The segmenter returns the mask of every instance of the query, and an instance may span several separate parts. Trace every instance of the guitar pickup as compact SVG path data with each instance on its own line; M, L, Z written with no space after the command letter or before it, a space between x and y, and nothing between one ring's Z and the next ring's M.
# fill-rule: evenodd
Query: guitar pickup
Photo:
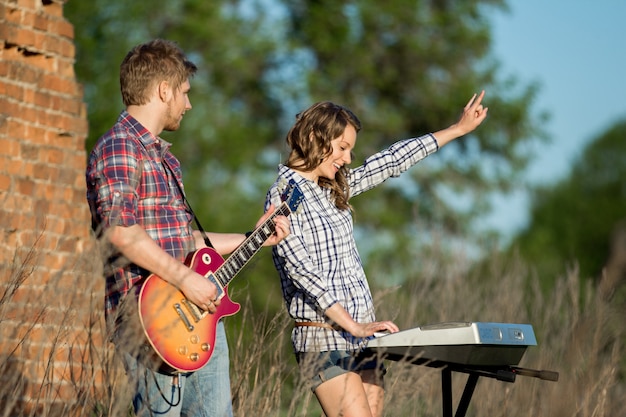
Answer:
M183 322L188 331L190 331L190 332L194 330L194 327L184 313L180 305L181 304L175 303L173 306L175 310L179 317Z
M184 305L193 318L194 322L199 322L200 320L206 316L207 312L202 310L196 305L188 300L184 298L181 300L181 304Z

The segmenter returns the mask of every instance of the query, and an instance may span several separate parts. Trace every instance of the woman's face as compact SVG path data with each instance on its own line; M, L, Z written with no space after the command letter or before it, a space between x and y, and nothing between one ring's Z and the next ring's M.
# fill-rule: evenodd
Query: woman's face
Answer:
M332 153L321 162L313 171L316 177L322 177L330 179L334 179L335 175L341 167L351 162L351 154L356 142L357 133L355 129L352 125L348 124L343 133L343 134L331 141Z

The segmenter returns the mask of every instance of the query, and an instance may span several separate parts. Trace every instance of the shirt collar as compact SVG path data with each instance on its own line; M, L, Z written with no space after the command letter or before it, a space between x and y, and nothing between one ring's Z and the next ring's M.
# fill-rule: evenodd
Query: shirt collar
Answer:
M137 120L125 110L123 110L118 117L118 122L125 126L135 134L136 136L146 148L153 147L157 149L160 155L164 155L171 146L171 143L159 137L154 135Z

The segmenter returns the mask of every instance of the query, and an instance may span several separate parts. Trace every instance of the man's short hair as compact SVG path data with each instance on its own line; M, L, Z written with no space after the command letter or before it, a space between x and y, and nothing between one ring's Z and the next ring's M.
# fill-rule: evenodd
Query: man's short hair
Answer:
M149 42L135 46L126 56L120 66L120 83L122 98L125 105L142 105L148 103L150 96L150 89L158 83L165 81L169 82L174 90L178 88L196 73L198 67L187 59L183 51L175 42L161 39L156 39Z

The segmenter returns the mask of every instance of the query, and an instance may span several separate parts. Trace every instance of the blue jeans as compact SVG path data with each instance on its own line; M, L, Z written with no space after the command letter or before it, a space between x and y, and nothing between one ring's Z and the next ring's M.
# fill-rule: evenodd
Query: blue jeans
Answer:
M216 334L215 349L207 365L195 372L180 375L176 378L170 375L157 372L147 369L135 358L125 352L123 355L125 368L134 389L133 407L138 417L154 417L158 416L175 417L233 417L231 397L229 371L229 352L223 323L220 319L217 326Z

